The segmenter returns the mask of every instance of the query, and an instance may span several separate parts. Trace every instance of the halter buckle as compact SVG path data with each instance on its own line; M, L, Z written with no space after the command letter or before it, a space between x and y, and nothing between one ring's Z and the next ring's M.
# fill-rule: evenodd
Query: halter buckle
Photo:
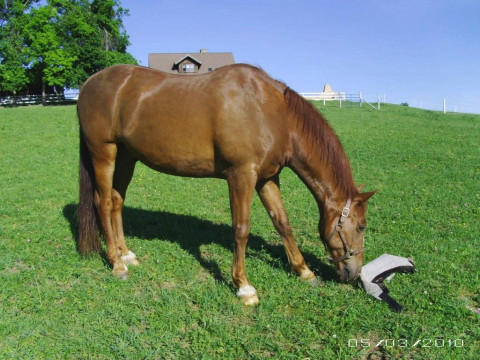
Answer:
M356 251L352 250L348 250L350 251L346 251L344 257L345 255L345 259L349 259L355 256L356 255Z
M349 207L345 207L342 209L341 216L342 217L348 217L349 215L350 209Z

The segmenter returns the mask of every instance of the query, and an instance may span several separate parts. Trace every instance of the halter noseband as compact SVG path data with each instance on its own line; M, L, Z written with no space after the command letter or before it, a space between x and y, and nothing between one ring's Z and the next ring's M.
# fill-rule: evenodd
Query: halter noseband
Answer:
M348 217L350 212L351 201L349 198L348 200L344 208L343 208L337 224L330 234L326 237L324 244L327 251L327 242L336 234L338 234L342 242L344 249L344 255L338 257L334 259L329 260L334 264L335 264L341 261L349 259L365 251L363 246L356 250L349 250L349 248L342 232L343 228L343 224L344 219Z

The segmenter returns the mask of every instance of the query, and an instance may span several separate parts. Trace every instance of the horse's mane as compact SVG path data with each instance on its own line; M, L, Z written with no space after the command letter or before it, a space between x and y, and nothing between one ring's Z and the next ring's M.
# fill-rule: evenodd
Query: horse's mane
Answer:
M341 191L343 191L346 197L352 199L357 193L348 159L340 142L334 131L323 116L316 110L312 104L303 98L293 90L286 86L284 91L284 95L287 105L287 112L299 121L297 125L303 138L307 140L311 147L316 153L314 156L318 156L327 164L331 167L335 181Z

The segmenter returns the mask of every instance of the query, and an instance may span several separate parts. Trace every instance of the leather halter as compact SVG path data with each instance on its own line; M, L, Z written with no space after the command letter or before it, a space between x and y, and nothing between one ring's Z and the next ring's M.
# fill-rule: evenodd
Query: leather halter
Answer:
M350 212L351 201L349 198L348 200L344 208L343 208L337 224L330 234L325 238L324 244L327 250L327 243L334 235L338 234L342 242L344 249L344 255L338 257L334 259L329 260L334 264L335 264L341 261L349 259L365 251L363 246L357 250L353 250L349 249L349 248L342 232L343 230L343 221L348 217Z

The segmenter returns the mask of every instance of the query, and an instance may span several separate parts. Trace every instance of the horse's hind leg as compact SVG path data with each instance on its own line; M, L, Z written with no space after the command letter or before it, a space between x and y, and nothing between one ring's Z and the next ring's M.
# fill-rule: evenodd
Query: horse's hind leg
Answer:
M115 234L116 245L122 260L126 265L140 265L134 253L128 249L125 239L122 216L122 210L125 198L127 188L132 178L136 161L123 146L119 146L117 157L116 156L115 171L113 181L112 199L113 203L112 216L112 224Z
M117 145L112 143L108 143L100 145L93 152L92 160L94 167L96 182L97 197L96 202L98 213L107 245L107 257L113 268L113 274L122 278L126 278L128 270L124 263L121 259L116 242L117 235L116 230L113 226L112 216L114 205L113 196L114 192L112 188L114 170L115 166L115 161L117 153Z

